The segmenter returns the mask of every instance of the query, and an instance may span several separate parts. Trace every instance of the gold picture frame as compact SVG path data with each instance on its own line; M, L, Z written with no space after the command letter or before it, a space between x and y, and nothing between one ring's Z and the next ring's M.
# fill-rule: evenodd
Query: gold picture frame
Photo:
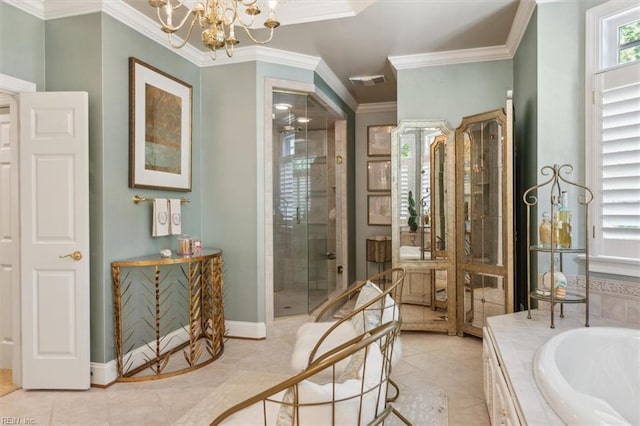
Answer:
M373 125L367 127L368 142L367 145L367 155L371 157L381 156L385 156L389 157L391 154L391 131L395 125Z
M390 193L385 195L368 195L368 225L375 225L390 226L392 217L391 197Z
M391 160L373 160L367 162L367 190L371 192L391 192Z
M191 191L192 173L192 86L134 57L129 57L129 112L130 116L129 133L129 187L183 191Z

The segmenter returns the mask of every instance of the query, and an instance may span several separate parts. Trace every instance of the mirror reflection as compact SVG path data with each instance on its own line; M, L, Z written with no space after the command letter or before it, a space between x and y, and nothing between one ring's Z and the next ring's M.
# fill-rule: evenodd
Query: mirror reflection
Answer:
M398 184L397 198L400 245L398 258L402 261L420 261L446 257L446 202L445 167L447 136L446 130L436 126L407 126L403 124L398 130L397 174Z
M462 149L460 160L462 167L460 178L462 184L460 212L462 221L458 231L462 237L463 250L458 260L459 268L458 272L463 288L461 302L463 320L462 325L465 331L474 334L480 334L487 317L500 314L505 312L506 296L504 269L504 212L505 176L504 163L505 153L504 114L501 110L465 118L456 134Z

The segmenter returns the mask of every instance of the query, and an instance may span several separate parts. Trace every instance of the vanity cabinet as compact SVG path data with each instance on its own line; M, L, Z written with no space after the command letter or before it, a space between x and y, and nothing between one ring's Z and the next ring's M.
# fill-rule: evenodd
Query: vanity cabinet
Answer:
M467 333L481 337L487 317L513 312L514 245L513 240L513 152L512 129L512 102L509 98L505 110L500 109L464 118L456 131L456 245L457 249L456 262L458 334Z
M484 391L485 401L488 409L491 425L520 425L521 423L519 419L514 400L507 384L506 378L497 354L494 341L486 326L483 330L483 369Z
M574 171L571 165L544 166L541 170L541 175L546 178L543 182L527 189L523 194L523 200L526 206L528 232L526 243L528 250L527 261L527 270L528 318L531 319L532 304L541 301L550 304L550 327L555 329L555 305L560 303L560 318L564 317L564 304L585 304L585 326L589 327L589 288L590 284L588 230L588 205L593 201L593 194L589 188L571 181L566 177ZM564 272L565 257L584 254L585 295L567 291L567 281ZM532 219L536 210L543 209L547 228L545 232L540 229L540 223ZM575 226L579 220L583 220L584 227Z

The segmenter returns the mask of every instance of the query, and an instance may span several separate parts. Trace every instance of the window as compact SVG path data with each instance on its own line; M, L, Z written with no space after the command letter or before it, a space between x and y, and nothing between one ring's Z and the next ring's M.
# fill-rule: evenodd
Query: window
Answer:
M589 227L592 231L590 270L597 272L640 277L640 6L629 7L629 4L612 1L587 11L586 66L586 93L593 94L587 97L587 163L586 167L587 183L594 192L594 200L591 204Z
M635 21L618 27L618 63L622 64L640 60L640 20Z

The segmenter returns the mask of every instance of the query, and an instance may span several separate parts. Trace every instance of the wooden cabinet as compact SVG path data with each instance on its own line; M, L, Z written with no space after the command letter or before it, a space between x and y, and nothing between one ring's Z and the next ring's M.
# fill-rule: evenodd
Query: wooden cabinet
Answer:
M157 255L112 262L112 282L115 330L117 381L137 381L171 376L194 370L208 364L219 357L223 353L225 328L223 301L222 252L217 249L203 249L201 254L187 257L162 258Z
M484 336L483 343L483 368L484 390L485 401L489 412L490 421L492 425L521 425L515 406L513 398L506 381L505 376L497 355L493 340L485 327L483 331Z

